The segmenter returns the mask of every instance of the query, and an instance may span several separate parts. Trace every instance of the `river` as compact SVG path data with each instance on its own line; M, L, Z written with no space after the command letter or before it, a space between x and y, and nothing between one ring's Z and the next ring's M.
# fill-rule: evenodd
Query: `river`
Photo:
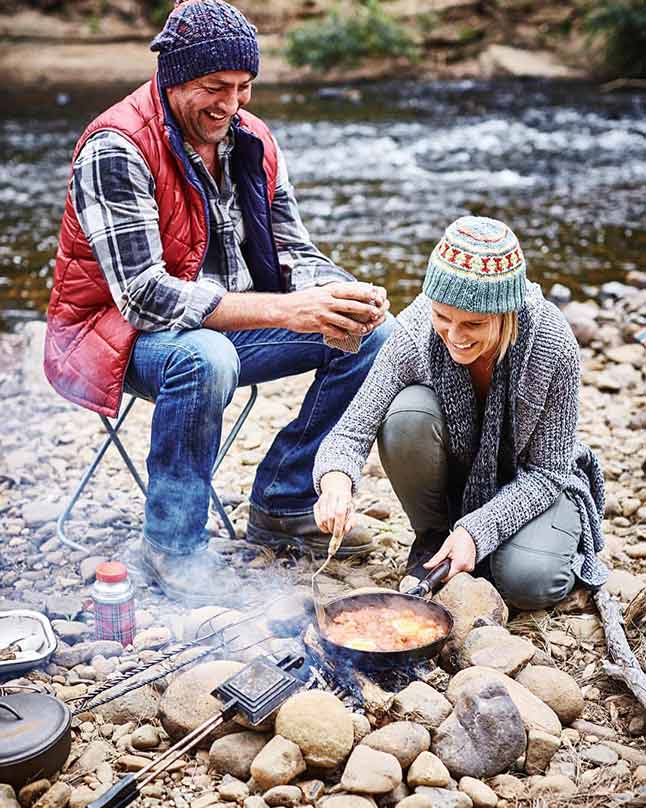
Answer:
M418 292L430 251L446 223L466 212L503 218L516 232L527 256L529 276L549 289L557 281L568 285L576 299L596 295L602 282L622 280L630 269L646 269L646 92L603 94L595 84L509 80L494 82L381 83L344 88L257 87L250 109L268 120L284 149L305 220L316 243L358 277L387 285L396 312ZM0 94L0 329L10 330L23 320L45 316L73 143L87 122L129 89L112 87L63 95L4 89Z

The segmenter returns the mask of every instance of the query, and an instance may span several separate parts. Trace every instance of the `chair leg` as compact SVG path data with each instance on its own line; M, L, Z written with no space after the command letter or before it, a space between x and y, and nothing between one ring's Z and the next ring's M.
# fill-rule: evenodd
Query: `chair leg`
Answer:
M85 552L87 548L67 536L65 526L80 496L95 472L110 445L114 445L145 498L147 491L146 486L134 465L129 455L117 433L136 401L136 396L131 396L130 400L120 414L114 425L104 416L99 416L108 435L97 451L92 463L88 466L57 522L57 537L64 544L76 550ZM214 476L245 422L257 398L259 388L255 385L251 385L249 398L225 439L216 458L212 472L212 477ZM229 536L232 540L236 538L235 530L213 485L210 486L211 501L223 522Z
M145 495L146 491L145 487L134 467L123 445L118 437L117 433L137 399L133 396L120 414L114 426L103 416L100 415L103 425L109 433L97 451L93 461L87 468L66 506L57 521L57 537L64 544L76 550L85 552L87 548L68 537L65 531L65 525L80 496L93 475L110 445L114 442L122 457Z
M258 387L254 383L250 388L250 394L246 403L220 448L213 467L212 478L216 473L223 460L244 424L254 405L258 394ZM231 540L235 540L236 536L235 530L213 485L211 485L211 498L213 505L223 522L226 530Z

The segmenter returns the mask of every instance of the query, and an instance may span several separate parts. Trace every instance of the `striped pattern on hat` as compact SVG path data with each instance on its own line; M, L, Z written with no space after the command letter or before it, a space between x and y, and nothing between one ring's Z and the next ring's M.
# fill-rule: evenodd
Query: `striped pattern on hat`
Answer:
M524 303L526 279L526 269L525 260L516 236L503 222L485 217L464 216L458 219L449 226L431 254L423 287L425 294L435 301L468 311L483 313L501 313L518 310Z

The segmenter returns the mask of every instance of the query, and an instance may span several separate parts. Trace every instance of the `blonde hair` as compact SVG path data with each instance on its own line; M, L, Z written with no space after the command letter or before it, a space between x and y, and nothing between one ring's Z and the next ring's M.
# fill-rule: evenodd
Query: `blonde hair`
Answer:
M494 359L498 365L503 359L510 346L516 343L518 335L518 316L516 311L511 311L500 314L500 328L496 330L496 319L492 318L491 322L490 337L488 348L495 348Z

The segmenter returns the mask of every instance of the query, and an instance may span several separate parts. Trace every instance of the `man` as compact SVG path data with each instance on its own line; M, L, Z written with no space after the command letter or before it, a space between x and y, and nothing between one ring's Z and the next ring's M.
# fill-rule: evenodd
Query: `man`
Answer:
M77 143L61 233L48 320L45 367L49 380L60 393L76 403L111 417L117 414L124 389L154 401L142 557L143 568L168 596L196 604L211 602L223 584L221 560L208 550L206 532L211 472L220 442L223 411L238 387L317 369L297 418L278 434L257 472L251 496L248 540L274 546L296 544L320 551L329 539L317 529L312 510L316 497L310 476L317 448L359 388L391 326L385 290L357 282L316 249L302 223L280 150L265 123L244 110L260 63L255 30L237 9L219 0L188 0L178 3L150 48L158 53L158 69L153 79L91 122ZM361 337L360 351L354 354L329 347L324 340ZM352 543L352 536L344 552L367 552L370 545Z

